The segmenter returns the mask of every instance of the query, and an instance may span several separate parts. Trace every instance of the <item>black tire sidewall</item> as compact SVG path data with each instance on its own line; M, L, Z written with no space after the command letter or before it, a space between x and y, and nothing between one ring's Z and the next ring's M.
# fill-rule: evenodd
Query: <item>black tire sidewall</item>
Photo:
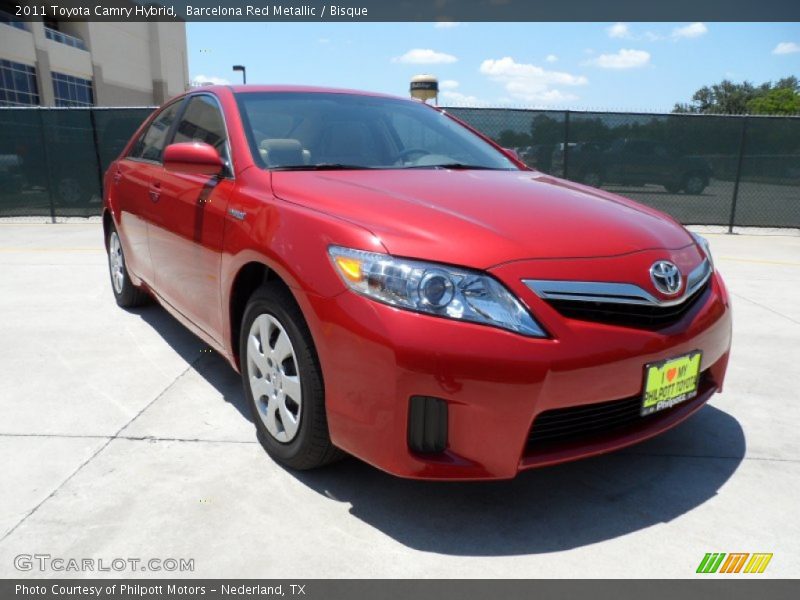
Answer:
M293 301L284 290L266 285L254 293L248 304L243 317L239 348L240 363L244 392L260 442L267 452L279 462L292 466L299 462L308 451L313 433L309 424L316 421L316 411L325 410L321 375L316 357L312 351L312 342L296 321L299 317L299 310L293 305L290 310L285 306ZM251 326L255 319L262 314L269 314L278 320L290 338L297 359L302 395L302 406L297 435L289 442L284 443L277 440L268 432L259 414L249 383L249 376L247 360L247 342Z
M142 303L143 299L143 293L134 286L130 278L120 236L113 224L108 233L107 245L107 258L109 278L112 291L118 306L125 308L132 307ZM111 262L111 238L115 233L118 237L123 260L123 283L120 292L117 292L114 284L114 280Z

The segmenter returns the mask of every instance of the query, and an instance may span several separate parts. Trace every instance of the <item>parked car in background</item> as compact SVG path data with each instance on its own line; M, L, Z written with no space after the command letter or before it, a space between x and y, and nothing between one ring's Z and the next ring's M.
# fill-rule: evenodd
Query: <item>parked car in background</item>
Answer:
M23 158L17 154L0 154L0 188L5 193L14 193L18 192L22 189L24 181L24 177L22 169L23 165Z
M593 142L569 144L567 161L569 177L593 187L600 187L605 184L615 184L627 186L639 186L649 184L661 185L671 193L685 192L694 195L700 195L708 185L712 172L710 164L702 158L681 155L662 143L650 140L636 139L617 139L609 145ZM557 174L563 167L563 143L554 155L554 169Z
M302 87L214 86L196 89L167 103L147 120L106 172L103 222L112 288L117 304L131 308L151 296L239 371L259 439L272 458L293 469L320 467L347 452L398 476L427 479L500 479L514 477L519 471L611 451L663 433L696 412L723 386L731 341L729 298L706 243L666 215L625 198L533 171L489 140L439 109L411 100L369 93Z

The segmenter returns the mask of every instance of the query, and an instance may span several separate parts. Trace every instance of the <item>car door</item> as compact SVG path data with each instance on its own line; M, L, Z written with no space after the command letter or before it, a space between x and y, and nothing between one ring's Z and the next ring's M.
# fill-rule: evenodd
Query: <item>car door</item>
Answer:
M153 267L148 241L148 221L150 220L156 181L161 171L161 157L166 142L177 119L181 101L177 101L162 108L136 141L126 156L116 162L111 180L111 188L110 193L119 211L119 229L128 268L132 273L152 286L155 282Z
M220 105L215 96L208 94L189 95L170 143L201 142L208 143L216 148L226 165L220 176L207 176L171 171L161 168L155 181L157 200L154 204L148 235L158 294L173 307L215 340L222 340L222 317L220 273L225 217L228 202L234 183L226 126Z
M652 172L654 159L653 148L653 143L646 140L633 140L625 144L623 161L625 170L623 176L624 182L637 185L642 185L648 181L648 175Z

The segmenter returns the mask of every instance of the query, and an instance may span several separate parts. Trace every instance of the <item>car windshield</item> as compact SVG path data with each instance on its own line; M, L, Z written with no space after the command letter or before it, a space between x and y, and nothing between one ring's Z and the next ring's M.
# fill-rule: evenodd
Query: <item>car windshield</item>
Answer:
M513 162L490 144L440 112L415 101L344 93L245 92L236 94L246 132L255 160L267 169L298 170L380 169L472 169L517 170Z

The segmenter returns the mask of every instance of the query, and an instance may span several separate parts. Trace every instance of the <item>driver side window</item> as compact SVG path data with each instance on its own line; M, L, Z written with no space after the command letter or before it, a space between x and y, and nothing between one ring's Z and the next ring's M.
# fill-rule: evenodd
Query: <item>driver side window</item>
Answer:
M198 142L207 143L215 148L227 166L229 164L228 141L223 118L218 105L209 95L197 95L190 98L175 133L173 143Z
M178 101L165 108L161 112L139 138L128 155L131 158L138 158L160 162L167 138L173 124L176 119L181 102Z

